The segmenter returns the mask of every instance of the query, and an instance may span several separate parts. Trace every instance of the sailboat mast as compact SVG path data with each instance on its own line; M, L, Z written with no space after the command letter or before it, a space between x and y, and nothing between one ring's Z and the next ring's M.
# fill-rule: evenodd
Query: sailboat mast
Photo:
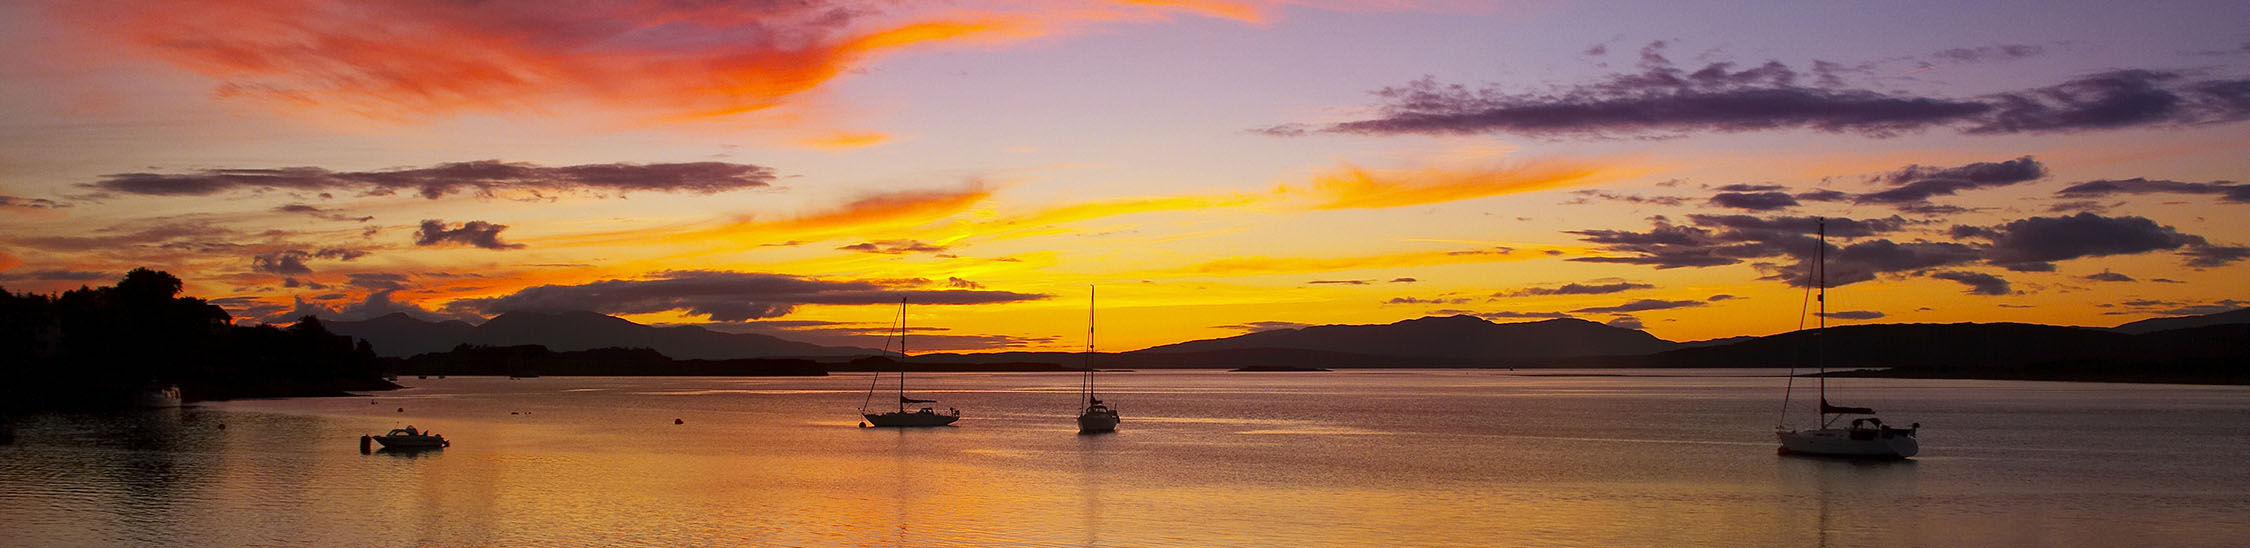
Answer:
M1825 416L1828 404L1825 398L1825 388L1826 380L1821 340L1825 330L1825 274L1825 219L1816 219L1819 242L1816 253L1818 269L1818 295L1815 299L1818 303L1818 326L1814 338L1816 368L1819 374L1820 408L1823 418L1823 424L1825 428Z
M898 398L898 409L900 413L904 413L905 402L904 391L905 386L907 349L906 344L906 330L905 326L907 299L902 296L901 307L897 324L899 343L899 369L900 367Z
M1095 288L1089 285L1089 304L1086 361L1086 372L1082 385L1082 393L1085 405L1091 405L1093 398L1094 353L1095 345L1094 339L1095 305Z

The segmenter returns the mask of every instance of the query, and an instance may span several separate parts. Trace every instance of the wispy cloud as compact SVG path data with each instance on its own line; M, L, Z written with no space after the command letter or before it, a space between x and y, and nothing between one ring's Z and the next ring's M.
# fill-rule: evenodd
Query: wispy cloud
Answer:
M1144 276L1242 276L1343 271L1363 269L1516 261L1547 257L1543 253L1531 252L1496 253L1485 250L1455 250L1451 251L1422 251L1357 256L1311 257L1242 256L1208 261L1179 268L1137 273Z
M1632 290L1653 288L1654 285L1613 279L1595 281L1590 283L1570 283L1553 287L1531 287L1495 293L1493 297L1510 297L1609 294Z
M921 290L903 289L868 280L836 281L769 273L716 271L665 271L639 279L617 279L570 285L545 285L530 287L503 296L455 300L446 305L450 309L489 315L515 310L587 310L611 314L637 314L676 311L720 321L738 321L785 316L803 305L860 305L894 303L903 298L915 303L929 305L989 304L1044 299L1049 295L970 289Z
M467 245L485 249L499 250L520 249L525 245L499 241L499 233L509 226L482 221L469 221L450 228L446 222L436 219L423 220L415 235L415 246L432 246L452 244Z
M707 194L768 186L775 176L771 169L755 165L715 162L638 164L622 163L550 167L531 164L488 160L440 164L432 167L353 172L340 172L317 167L209 169L182 173L125 173L108 175L79 187L120 194L158 196L205 196L240 190L343 191L375 196L409 192L432 199L465 192L486 197L511 193L556 194L651 192L689 192Z
M1308 195L1313 201L1309 207L1316 209L1353 209L1386 208L1440 203L1499 195L1538 191L1598 182L1618 175L1618 169L1605 169L1591 164L1572 161L1551 160L1514 165L1459 168L1428 168L1416 170L1386 170L1368 169L1348 164L1315 176L1305 186L1283 185L1275 191L1283 196Z

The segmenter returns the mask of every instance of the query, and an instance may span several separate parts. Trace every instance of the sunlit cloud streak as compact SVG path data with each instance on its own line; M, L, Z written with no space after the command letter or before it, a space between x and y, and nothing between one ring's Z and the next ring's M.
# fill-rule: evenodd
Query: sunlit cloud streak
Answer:
M1461 168L1427 168L1416 170L1373 170L1347 164L1315 176L1302 188L1292 185L1282 185L1275 192L1285 196L1305 194L1316 200L1308 206L1314 209L1353 209L1386 208L1440 203L1507 194L1530 192L1592 183L1618 176L1623 169L1607 169L1571 161L1543 161L1516 165Z
M1139 276L1238 276L1345 271L1349 270L1532 260L1548 256L1535 251L1455 250L1451 251L1426 251L1343 257L1297 257L1241 256L1208 261L1179 268L1158 270L1131 274Z
M775 175L772 169L756 165L713 162L636 164L627 163L595 164L551 167L493 160L438 164L431 167L352 172L339 172L317 167L209 169L185 173L125 173L108 175L80 187L111 193L152 196L208 196L237 190L342 191L378 196L411 192L431 200L466 191L485 198L511 192L573 194L583 193L684 192L707 194L769 186Z

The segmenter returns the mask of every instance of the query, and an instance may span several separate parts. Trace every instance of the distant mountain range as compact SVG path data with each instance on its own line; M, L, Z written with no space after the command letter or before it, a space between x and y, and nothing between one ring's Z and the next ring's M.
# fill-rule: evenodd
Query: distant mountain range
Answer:
M2141 334L2162 331L2216 325L2241 324L2250 324L2250 307L2231 311L2197 316L2157 318L2132 322L2109 328L2113 331L2134 334Z
M539 345L558 352L611 348L648 348L675 359L796 358L854 357L880 355L880 351L865 348L821 346L757 334L724 333L694 326L655 327L594 312L545 312L519 311L502 314L478 326L459 321L430 322L393 314L362 321L326 321L330 331L367 340L379 356L405 357L426 353L451 351L456 345L499 346Z
M1471 315L1412 319L1384 325L1329 325L1258 332L1226 338L1201 340L1158 346L1134 352L1138 354L1170 354L1229 350L1286 349L1495 363L1520 362L1574 357L1648 354L1672 349L1680 345L1638 330L1614 327L1579 319L1556 319L1532 322L1497 324Z
M1162 345L1136 351L1096 355L1094 365L1106 369L1159 368L1231 368L1254 365L1328 367L1801 367L1817 362L1836 368L1875 367L2017 368L2058 363L2168 366L2250 353L2250 338L2224 326L2250 325L2250 308L2210 315L2137 321L2108 329L2011 323L1876 324L1682 343L1663 340L1646 333L1572 318L1499 324L1471 316L1427 317L1379 325L1324 325ZM510 312L475 327L459 321L427 322L397 314L358 322L328 321L330 331L367 339L381 356L401 356L450 350L458 344L493 346L540 345L560 352L604 348L648 348L677 359L814 358L829 362L881 354L874 349L820 346L761 335L723 333L697 327L654 327L592 312ZM1087 357L1070 352L1004 352L983 354L927 354L914 356L913 364L972 369L980 365L1050 363L1079 368Z

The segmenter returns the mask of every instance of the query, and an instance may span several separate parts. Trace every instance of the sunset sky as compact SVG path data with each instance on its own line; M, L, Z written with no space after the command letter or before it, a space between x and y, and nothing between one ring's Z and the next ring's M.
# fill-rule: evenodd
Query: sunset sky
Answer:
M1637 328L1677 341L1794 330L1817 216L1829 222L1830 323L2010 321L2100 326L2250 306L2250 78L2250 2L1512 2L1353 0L376 2L239 0L208 2L15 1L0 5L0 287L38 294L112 282L137 265L169 271L246 323L407 314L477 321L514 309L591 309L651 324L693 324L834 345L878 346L899 298L911 299L916 350L1065 350L1083 347L1088 286L1100 290L1101 348L1116 351L1302 324L1384 323L1430 315L1470 314L1505 322L1567 316Z

